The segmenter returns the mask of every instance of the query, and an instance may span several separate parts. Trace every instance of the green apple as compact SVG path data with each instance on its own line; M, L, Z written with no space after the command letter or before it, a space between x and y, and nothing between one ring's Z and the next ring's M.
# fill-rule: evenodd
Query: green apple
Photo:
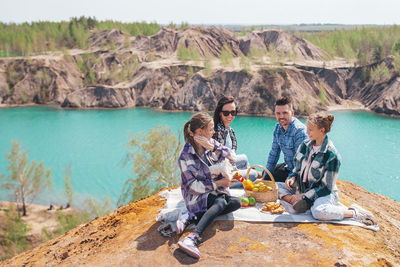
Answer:
M248 197L249 204L250 206L254 206L256 203L256 201L254 197Z
M239 198L241 199L242 207L245 207L249 205L249 199L246 197L241 197L243 198Z

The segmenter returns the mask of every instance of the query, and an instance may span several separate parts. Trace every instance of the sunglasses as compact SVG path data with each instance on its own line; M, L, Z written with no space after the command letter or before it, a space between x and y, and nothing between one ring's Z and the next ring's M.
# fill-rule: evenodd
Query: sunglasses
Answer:
M224 116L229 116L230 113L232 116L236 116L237 114L237 110L233 110L229 111L221 111Z

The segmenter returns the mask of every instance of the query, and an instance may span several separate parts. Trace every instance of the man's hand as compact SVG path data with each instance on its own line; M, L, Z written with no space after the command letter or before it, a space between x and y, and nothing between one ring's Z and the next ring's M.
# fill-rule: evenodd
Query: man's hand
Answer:
M303 198L301 197L305 194L298 194L292 195L288 194L290 195L285 195L282 199L287 202L291 204L292 205L296 203L297 202Z
M295 183L296 179L297 178L293 177L292 178L285 181L286 187L288 190L293 190L292 185Z

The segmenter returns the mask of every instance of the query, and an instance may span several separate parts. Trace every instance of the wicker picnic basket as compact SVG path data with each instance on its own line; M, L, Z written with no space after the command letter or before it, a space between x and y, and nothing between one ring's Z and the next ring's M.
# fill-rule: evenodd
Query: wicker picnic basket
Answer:
M250 197L254 197L257 202L269 202L273 201L275 202L278 198L278 190L273 176L269 171L269 170L264 167L260 165L254 165L249 168L247 172L246 179L249 179L249 176L251 169L255 169L257 167L263 169L269 176L271 180L272 181L264 180L263 183L267 186L273 187L272 188L272 190L263 192L255 192L248 190L245 189L246 196Z

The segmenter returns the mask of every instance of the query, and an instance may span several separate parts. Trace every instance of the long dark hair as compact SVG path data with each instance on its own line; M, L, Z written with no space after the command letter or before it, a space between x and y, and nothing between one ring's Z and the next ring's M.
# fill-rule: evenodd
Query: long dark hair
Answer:
M189 121L185 123L184 128L184 136L185 142L186 142L190 143L197 151L197 145L194 141L194 134L197 129L205 129L207 126L212 120L211 116L208 113L204 112L200 112L195 114L194 114Z
M218 102L215 110L214 113L213 120L214 118L214 128L217 129L217 125L222 122L220 112L221 114L222 109L225 104L234 103L234 98L231 96L223 96Z

